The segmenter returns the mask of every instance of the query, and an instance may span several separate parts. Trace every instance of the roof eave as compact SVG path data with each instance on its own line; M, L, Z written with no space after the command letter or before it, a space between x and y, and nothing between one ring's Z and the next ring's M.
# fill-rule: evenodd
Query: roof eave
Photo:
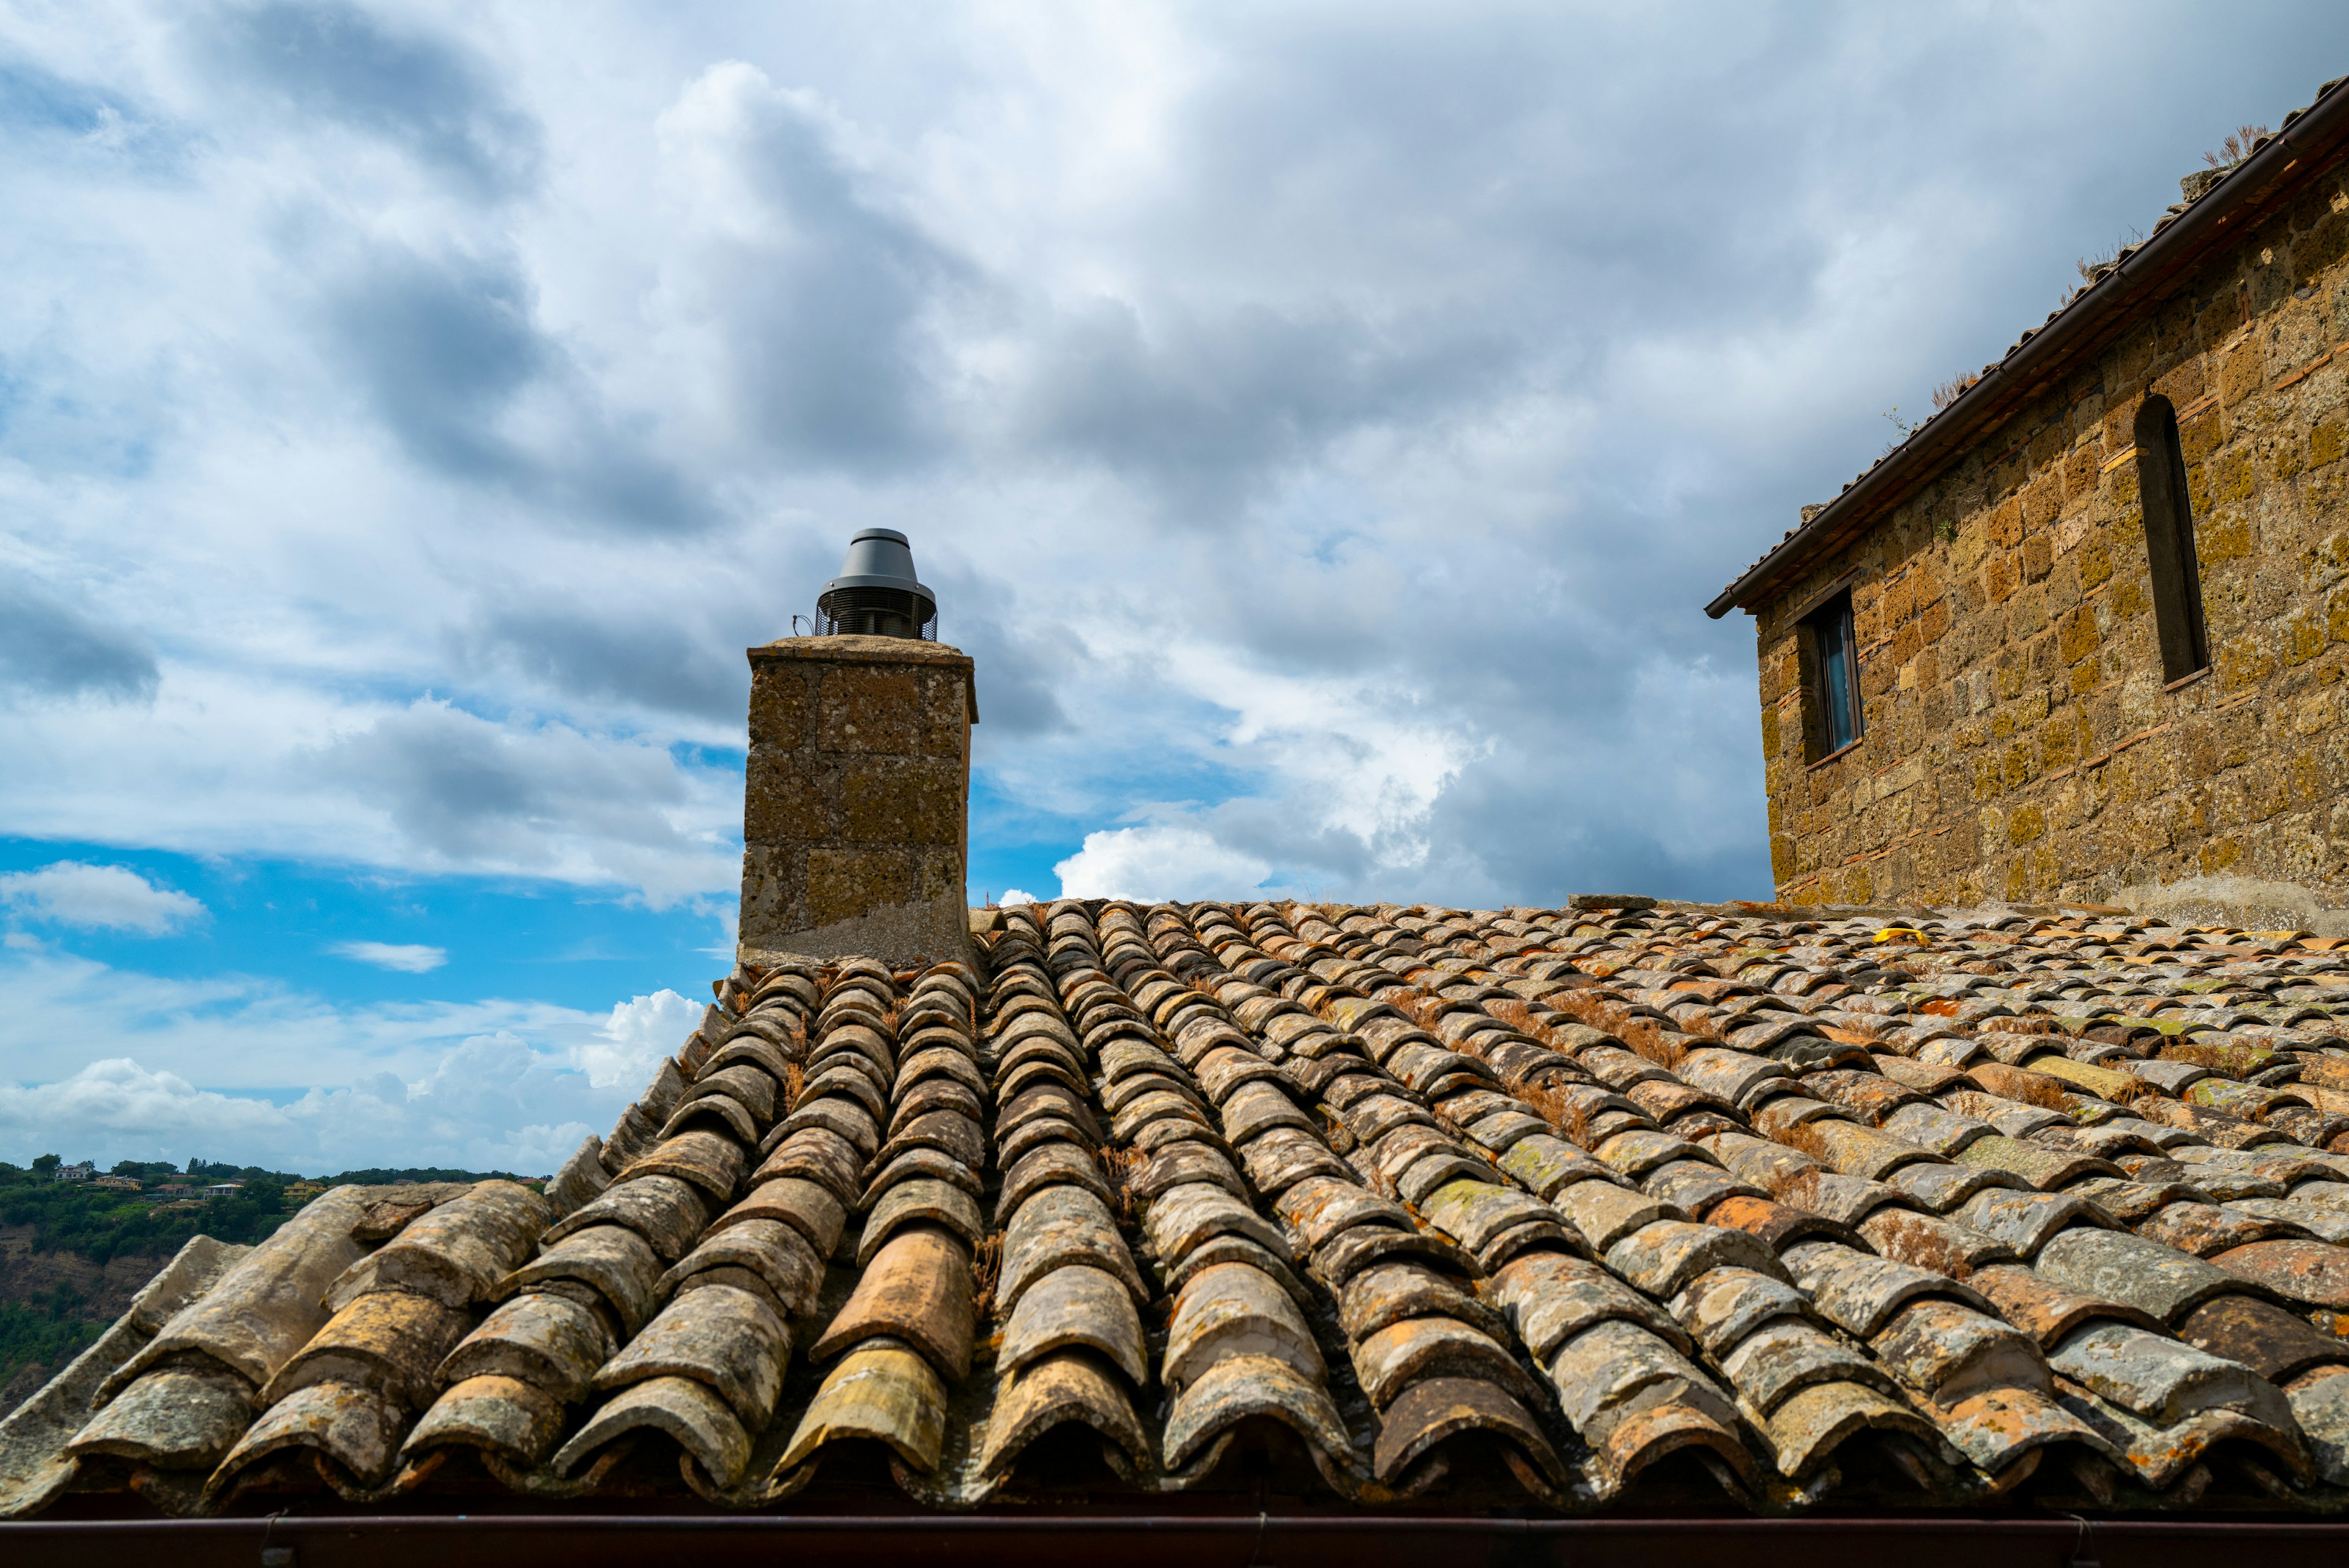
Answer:
M2125 309L2154 296L2220 241L2240 231L2241 221L2277 202L2294 170L2349 136L2349 78L2322 95L2267 143L2034 333L2011 349L1983 377L1723 590L1705 608L1716 620L1733 608L1753 608L1764 595L1816 557L1859 535L1884 508L1927 481L1972 440L2040 388L2047 378L2101 348L2116 334Z

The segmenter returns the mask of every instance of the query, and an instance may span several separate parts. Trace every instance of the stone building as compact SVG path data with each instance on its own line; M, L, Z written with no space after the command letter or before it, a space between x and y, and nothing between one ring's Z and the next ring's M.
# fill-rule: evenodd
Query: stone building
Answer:
M2187 177L2180 204L1898 447L1802 522L1707 607L1755 617L1774 877L1780 899L1801 904L2076 902L2253 924L2349 931L2349 726L2343 723L2349 636L2349 89L2334 82L2233 167Z

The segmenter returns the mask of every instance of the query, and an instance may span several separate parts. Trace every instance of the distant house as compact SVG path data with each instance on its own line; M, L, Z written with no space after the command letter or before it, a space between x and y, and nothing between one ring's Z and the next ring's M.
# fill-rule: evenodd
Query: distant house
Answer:
M141 1183L134 1178L109 1175L95 1179L94 1185L101 1189L135 1192L141 1190Z
M58 1181L89 1181L97 1175L93 1162L84 1161L72 1164L61 1164L55 1171L54 1179Z
M233 1196L239 1191L243 1184L240 1181L229 1181L207 1186L203 1189L203 1196L208 1199L223 1198Z

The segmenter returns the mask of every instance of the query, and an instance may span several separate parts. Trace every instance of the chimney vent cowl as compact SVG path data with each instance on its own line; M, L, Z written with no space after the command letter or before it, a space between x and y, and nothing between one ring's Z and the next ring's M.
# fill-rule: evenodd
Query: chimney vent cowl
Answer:
M827 584L817 602L817 626L821 635L854 634L934 640L936 629L936 602L933 593L917 579L907 536L892 529L873 527L854 534L841 574Z

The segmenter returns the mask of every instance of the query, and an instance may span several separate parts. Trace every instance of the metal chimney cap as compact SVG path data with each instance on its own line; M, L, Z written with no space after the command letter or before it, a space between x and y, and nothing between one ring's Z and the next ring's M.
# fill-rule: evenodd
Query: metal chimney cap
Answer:
M853 535L841 575L827 583L825 592L852 587L895 588L913 592L935 607L935 596L917 579L907 536L895 530L876 527L861 530Z
M918 580L906 535L893 529L872 527L859 530L852 537L841 575L828 582L818 599L819 623L833 630L926 638L936 617L936 595Z

